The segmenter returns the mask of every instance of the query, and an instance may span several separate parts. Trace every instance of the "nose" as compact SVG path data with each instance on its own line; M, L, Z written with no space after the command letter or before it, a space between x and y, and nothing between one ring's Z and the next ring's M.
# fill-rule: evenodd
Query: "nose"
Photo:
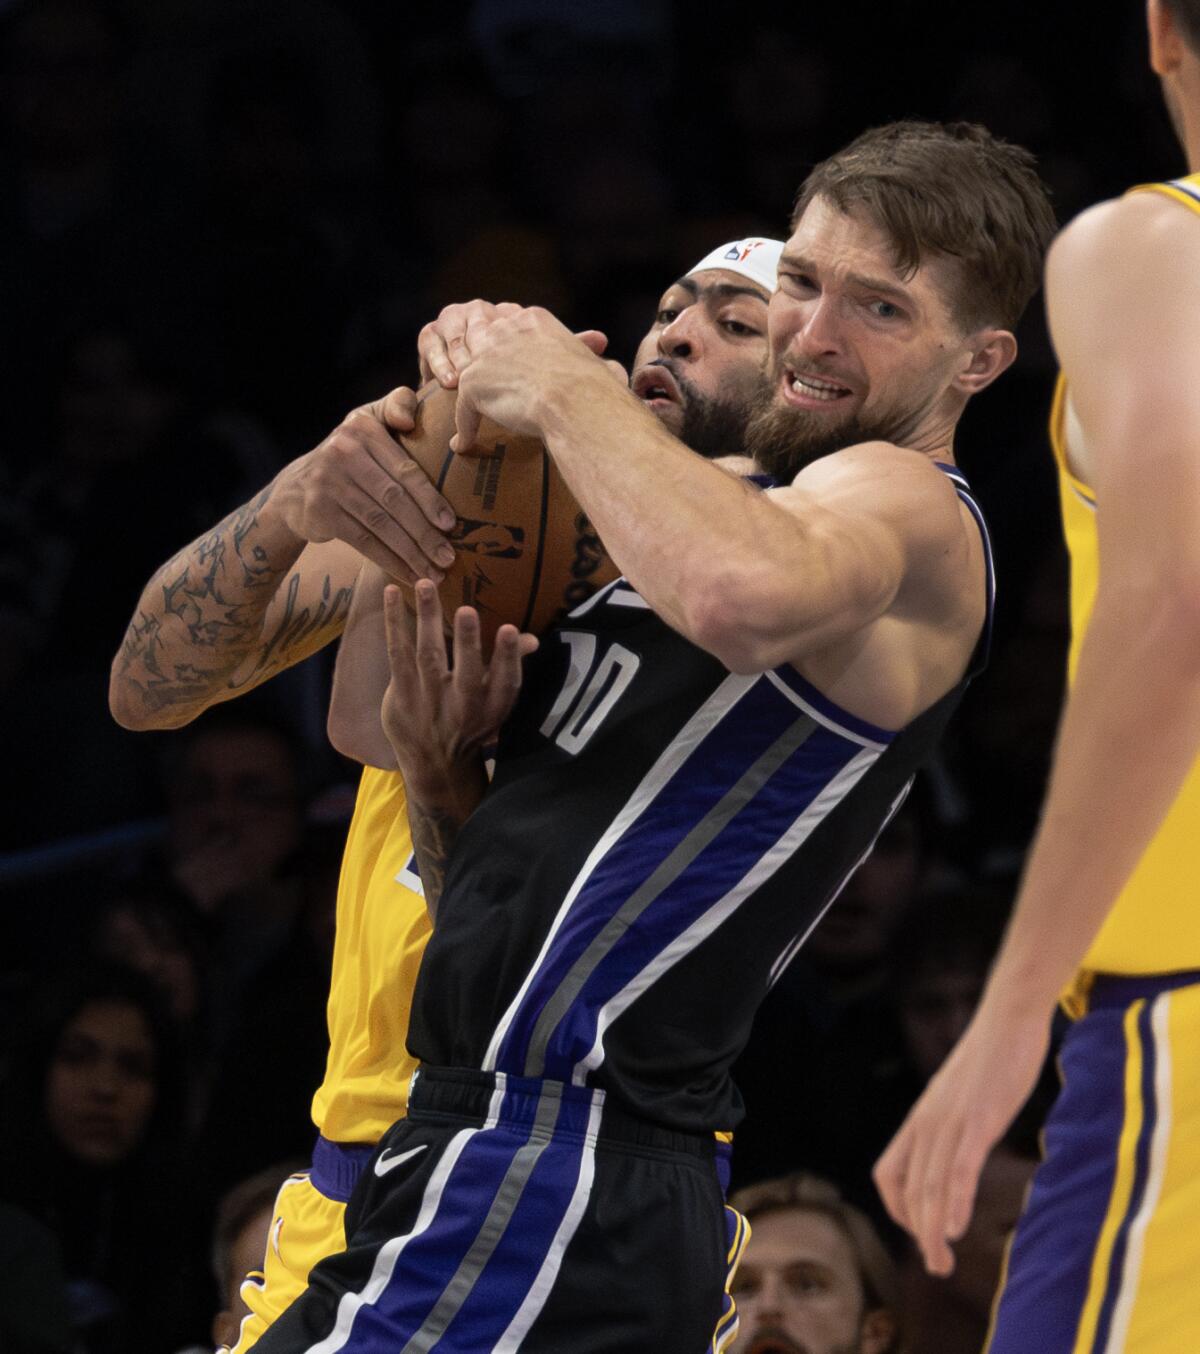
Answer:
M780 1317L781 1311L782 1288L778 1276L769 1273L760 1276L760 1283L752 1298L755 1320L769 1324Z
M697 305L689 305L661 330L658 337L658 351L663 356L683 360L693 359L699 356L702 349L701 321L696 312L700 309Z
M118 1097L121 1089L120 1075L114 1061L109 1058L99 1058L92 1068L88 1083L88 1088L92 1099L109 1104Z
M842 327L837 300L826 292L816 296L793 302L795 314L788 317L792 322L789 349L809 358L837 356L843 351Z

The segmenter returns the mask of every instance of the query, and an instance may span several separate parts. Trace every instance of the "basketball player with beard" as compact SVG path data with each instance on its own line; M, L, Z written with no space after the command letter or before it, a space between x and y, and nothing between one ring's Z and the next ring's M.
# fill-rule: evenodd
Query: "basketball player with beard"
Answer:
M745 1241L740 1219L728 1233L714 1132L734 1126L741 1110L729 1073L760 1001L889 819L983 656L991 606L990 558L981 515L953 459L953 432L967 401L1013 361L1013 325L1036 288L1053 217L1028 155L975 127L901 123L869 133L814 170L803 186L767 315L769 389L747 435L756 474L743 480L693 455L550 314L519 309L443 329L444 355L458 373L458 443L469 447L482 414L546 444L624 575L571 613L526 663L521 693L501 733L493 784L475 803L462 786L481 782L446 715L463 686L449 670L434 587L419 583L415 653L400 616L398 589L385 594L392 678L383 721L407 784L421 870L436 920L415 989L408 1046L418 1058L406 1116L386 1134L347 1211L348 1251L315 1269L308 1289L260 1341L261 1354L304 1350L693 1351L728 1348L737 1320L722 1304L728 1265ZM455 660L473 653L471 612L459 611Z
M149 580L112 669L112 713L128 728L168 728L187 723L215 703L238 697L347 631L368 631L372 622L361 572L369 568L390 578L435 577L447 506L391 436L412 430L415 396L403 388L351 415L314 450L292 462L259 494L169 561ZM350 642L340 651L329 735L339 750L365 763L339 881L326 1074L312 1101L317 1140L311 1169L292 1176L279 1193L264 1267L241 1287L249 1311L236 1345L246 1351L302 1289L315 1262L344 1248L343 1213L354 1183L382 1133L404 1113L412 1068L405 1046L411 990L430 927L406 818L405 788L379 724L378 695L365 721L353 668L358 647ZM648 381L640 395L659 418L707 454L741 443L764 357L767 302L774 288L781 242L750 237L720 245L668 288L639 350L634 381ZM505 309L477 303L444 311L446 323L505 313ZM373 620L382 654L382 619Z

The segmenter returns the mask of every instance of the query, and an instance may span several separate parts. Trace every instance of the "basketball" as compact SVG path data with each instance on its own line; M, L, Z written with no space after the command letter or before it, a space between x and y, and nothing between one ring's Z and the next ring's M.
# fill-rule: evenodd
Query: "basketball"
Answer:
M477 449L458 455L448 447L455 430L456 392L430 382L419 391L416 429L398 440L453 507L458 519L449 536L456 556L438 590L448 622L459 605L478 609L485 651L489 649L498 627L507 622L539 635L619 574L544 445L533 439L514 436L486 419L481 426Z

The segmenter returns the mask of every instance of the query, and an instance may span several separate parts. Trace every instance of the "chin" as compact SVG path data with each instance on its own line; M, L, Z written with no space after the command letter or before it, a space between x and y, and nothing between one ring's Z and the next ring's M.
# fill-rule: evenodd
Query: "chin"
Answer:
M681 405L659 402L655 404L647 404L650 411L667 430L674 435L678 436L683 423L683 411Z

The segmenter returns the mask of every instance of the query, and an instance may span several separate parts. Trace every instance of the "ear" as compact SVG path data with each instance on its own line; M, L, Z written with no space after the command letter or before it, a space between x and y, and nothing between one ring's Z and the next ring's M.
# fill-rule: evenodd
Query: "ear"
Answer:
M1147 24L1149 40L1149 54L1150 64L1155 74L1162 77L1173 73L1180 64L1183 54L1182 38L1169 7L1161 0L1147 0Z
M969 361L956 377L954 383L956 388L967 397L974 395L988 386L1013 363L1017 354L1017 343L1013 333L1004 329L986 329L971 337L969 348Z
M859 1343L860 1354L886 1354L893 1346L897 1333L897 1324L891 1312L884 1308L877 1308L867 1313L864 1318Z

